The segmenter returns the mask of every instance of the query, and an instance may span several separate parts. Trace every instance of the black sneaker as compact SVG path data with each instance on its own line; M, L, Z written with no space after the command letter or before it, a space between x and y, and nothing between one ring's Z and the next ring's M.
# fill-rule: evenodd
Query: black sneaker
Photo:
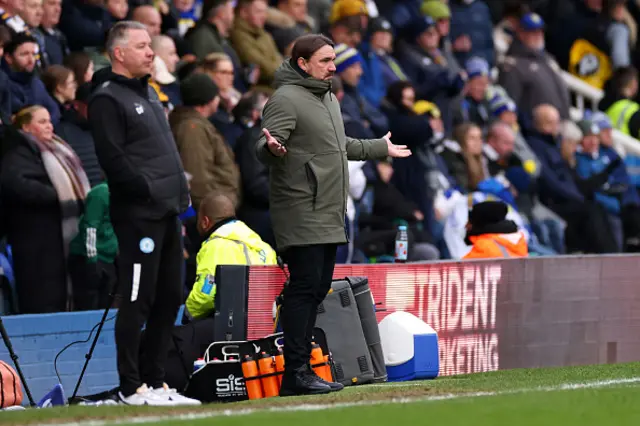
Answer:
M332 392L331 387L321 381L317 376L309 374L306 366L303 366L291 372L285 371L279 395L281 397L304 395L326 394Z
M331 391L334 392L340 391L344 389L344 385L338 382L329 382L323 379L319 376L318 376L308 363L307 366L307 374L309 374L313 376L316 380L330 387Z

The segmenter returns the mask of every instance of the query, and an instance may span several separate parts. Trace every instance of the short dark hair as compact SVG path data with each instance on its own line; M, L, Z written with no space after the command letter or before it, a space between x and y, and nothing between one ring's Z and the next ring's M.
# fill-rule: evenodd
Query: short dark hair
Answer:
M602 13L607 16L611 14L611 13L615 7L622 4L624 5L626 2L626 0L603 0L602 9Z
M505 0L503 8L503 17L515 17L519 19L524 15L530 12L531 10L529 5L521 1L523 0Z
M213 18L216 14L219 8L226 5L226 4L231 2L233 0L204 0L202 7L201 17L206 20Z
M240 122L250 116L253 111L259 108L259 102L263 100L268 99L269 95L261 90L252 90L243 95L243 96L238 103L234 108L232 112L234 117L237 122Z
M390 85L387 91L386 98L393 106L397 107L402 105L403 91L408 88L414 89L412 82L402 80L398 80Z
M327 37L321 34L307 34L296 39L292 51L291 58L296 61L300 58L307 60L309 60L313 54L321 48L327 45L334 47L333 41Z
M66 67L61 65L53 64L48 67L42 75L41 79L49 93L53 94L58 86L65 84L69 76L73 74L72 70Z
M605 91L612 91L617 94L621 94L624 89L633 81L638 79L638 71L635 67L631 66L621 67L615 70L609 80L605 84Z
M6 45L4 50L6 54L13 55L18 48L22 45L28 43L32 43L37 44L37 40L32 36L25 33L19 33L14 35L10 41Z
M76 52L72 52L64 58L63 65L72 70L75 76L78 85L85 83L84 79L87 71L91 62L91 58L88 53L81 51Z

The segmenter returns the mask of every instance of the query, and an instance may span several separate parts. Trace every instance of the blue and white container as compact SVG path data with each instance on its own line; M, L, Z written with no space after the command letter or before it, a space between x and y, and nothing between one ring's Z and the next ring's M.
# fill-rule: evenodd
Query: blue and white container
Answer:
M206 363L204 359L202 358L200 358L195 361L194 362L194 367L193 371L194 373L196 372L206 365Z
M437 378L439 372L439 361L438 338L437 334L433 328L415 316L407 312L394 312L383 319L379 325L381 340L388 377L388 381L403 381L429 379Z

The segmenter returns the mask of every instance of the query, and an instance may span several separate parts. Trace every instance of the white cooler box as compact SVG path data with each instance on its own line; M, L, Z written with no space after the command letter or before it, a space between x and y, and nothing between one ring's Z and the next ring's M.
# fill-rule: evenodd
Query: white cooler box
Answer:
M427 324L412 314L405 312L394 312L383 319L379 325L381 340L388 377L388 381L405 381L437 378L439 371L439 361L438 338L437 333Z

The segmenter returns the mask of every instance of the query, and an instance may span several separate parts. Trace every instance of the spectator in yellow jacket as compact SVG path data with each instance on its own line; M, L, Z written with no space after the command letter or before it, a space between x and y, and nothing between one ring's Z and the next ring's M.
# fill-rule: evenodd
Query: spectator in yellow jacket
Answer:
M220 265L277 265L277 257L275 251L244 223L235 217L235 202L226 195L219 193L212 193L205 198L200 205L197 224L199 233L203 236L203 242L197 256L197 270L196 281L186 301L185 314L189 320L197 320L211 315L214 311L214 304L216 289L215 279L216 267Z

